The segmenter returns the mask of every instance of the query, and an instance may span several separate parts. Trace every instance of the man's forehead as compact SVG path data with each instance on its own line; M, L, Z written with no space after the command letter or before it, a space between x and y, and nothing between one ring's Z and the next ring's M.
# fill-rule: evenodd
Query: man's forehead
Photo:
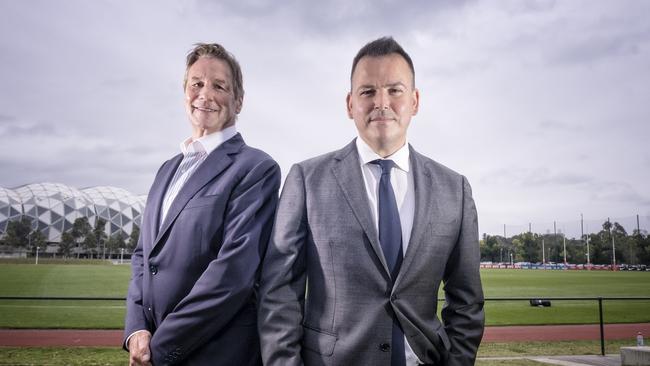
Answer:
M231 72L230 67L227 62L218 58L214 57L202 56L194 63L187 69L187 75L200 75L205 74L205 70L209 73L214 73L223 74L227 77L231 77Z
M370 58L364 62L365 57L360 60L352 77L352 89L356 90L366 88L400 86L408 87L413 85L413 75L406 61L400 56L396 59L392 58L390 56L383 56Z

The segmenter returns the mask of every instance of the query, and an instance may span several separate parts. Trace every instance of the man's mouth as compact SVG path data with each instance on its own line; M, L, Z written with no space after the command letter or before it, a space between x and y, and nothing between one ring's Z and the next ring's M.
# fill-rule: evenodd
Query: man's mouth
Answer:
M389 111L385 110L381 110L379 111L374 111L370 115L368 119L369 122L384 122L395 121L396 119L395 115Z
M372 118L371 117L370 122L388 122L397 120L395 118L383 117L375 117L377 118Z
M196 110L198 110L204 112L217 112L218 110L205 107L203 107L191 106Z

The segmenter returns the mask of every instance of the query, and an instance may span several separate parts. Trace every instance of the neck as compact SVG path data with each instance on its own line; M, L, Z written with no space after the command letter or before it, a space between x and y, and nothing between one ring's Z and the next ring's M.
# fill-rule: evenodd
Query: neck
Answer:
M402 140L398 142L390 144L388 143L384 144L380 143L371 143L363 139L373 151L378 155L383 158L385 158L392 155L401 148L405 145L406 141Z

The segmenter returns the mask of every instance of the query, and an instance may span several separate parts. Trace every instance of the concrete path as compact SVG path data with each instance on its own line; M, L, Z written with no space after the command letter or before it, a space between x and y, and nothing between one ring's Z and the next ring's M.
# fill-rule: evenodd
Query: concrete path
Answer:
M592 355L578 356L572 355L570 356L536 356L514 357L495 357L479 358L479 360L497 360L495 361L506 360L510 361L519 360L530 360L551 365L570 366L621 366L621 360L620 355L614 355L598 356Z

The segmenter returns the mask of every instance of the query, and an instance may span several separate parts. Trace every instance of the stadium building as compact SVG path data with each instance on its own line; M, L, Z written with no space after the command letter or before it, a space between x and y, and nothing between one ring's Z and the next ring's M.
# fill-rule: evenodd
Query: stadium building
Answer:
M135 226L140 227L146 196L137 196L121 188L101 186L79 189L58 183L33 183L9 189L0 187L0 237L4 236L9 221L19 220L24 217L29 219L32 223L32 229L40 231L49 243L59 243L63 232L71 230L75 220L82 217L86 217L91 226L95 226L97 218L103 218L106 222L105 232L108 236L115 236L119 234L127 237L131 234Z

